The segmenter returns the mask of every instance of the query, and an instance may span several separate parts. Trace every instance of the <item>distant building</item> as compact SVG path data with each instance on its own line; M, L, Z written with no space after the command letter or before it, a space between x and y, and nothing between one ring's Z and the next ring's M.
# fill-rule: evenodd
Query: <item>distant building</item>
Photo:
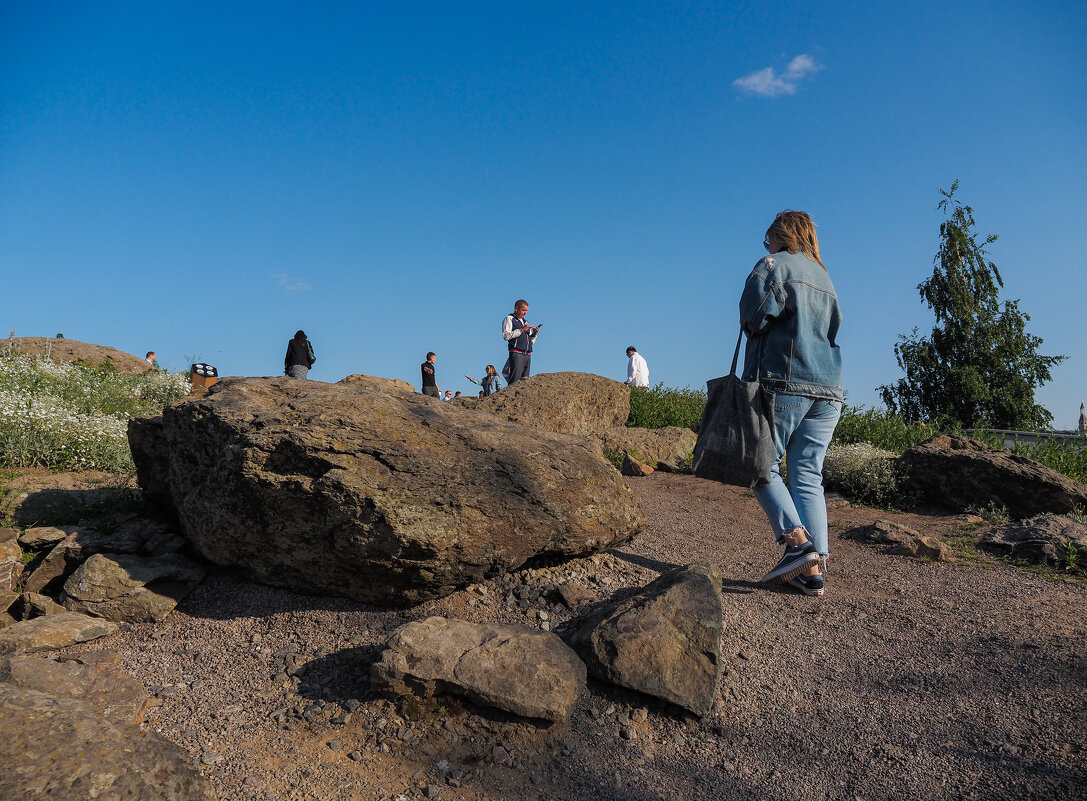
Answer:
M1080 434L1087 434L1087 410L1086 412L1084 402L1081 401L1080 413L1079 417L1078 430Z

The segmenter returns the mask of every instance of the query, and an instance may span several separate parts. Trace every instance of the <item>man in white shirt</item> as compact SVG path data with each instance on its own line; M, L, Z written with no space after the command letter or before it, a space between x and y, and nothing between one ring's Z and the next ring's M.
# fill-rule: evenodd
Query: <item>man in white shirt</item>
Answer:
M627 379L625 383L629 385L648 388L649 386L649 369L646 361L636 350L635 346L629 346L626 351L629 358L627 371L628 375Z
M503 374L509 385L530 375L531 355L541 325L532 326L524 321L529 305L526 300L520 299L515 302L514 311L503 319L502 335L508 346L509 357L503 369Z

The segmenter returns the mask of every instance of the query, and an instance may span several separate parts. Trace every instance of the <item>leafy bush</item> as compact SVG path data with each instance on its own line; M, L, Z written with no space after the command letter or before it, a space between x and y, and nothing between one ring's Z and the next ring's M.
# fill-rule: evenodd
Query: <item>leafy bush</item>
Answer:
M907 491L907 484L895 469L895 452L878 448L868 443L860 442L842 445L833 444L828 448L823 467L824 480L827 487L837 490L854 501L877 507L892 509L909 505L910 501Z
M1070 443L1067 438L1041 437L1033 441L1016 441L1008 450L1012 453L1032 459L1074 480L1087 484L1087 439L1081 435ZM995 448L1005 448L1005 435L979 430L972 435L974 439Z
M127 438L127 421L134 417L160 414L164 406L185 396L191 387L185 373L170 374L158 371L132 375L10 354L0 358L0 462L12 466L42 466L63 469L96 469L126 473L133 469Z
M638 427L654 429L669 426L685 427L697 432L706 400L705 390L693 390L688 386L681 389L664 386L662 382L651 388L634 387L631 391L631 410L626 425L630 427Z
M868 443L877 448L892 452L898 455L940 432L938 428L924 423L906 423L901 416L885 410L845 406L834 434L833 443L841 445L853 443Z

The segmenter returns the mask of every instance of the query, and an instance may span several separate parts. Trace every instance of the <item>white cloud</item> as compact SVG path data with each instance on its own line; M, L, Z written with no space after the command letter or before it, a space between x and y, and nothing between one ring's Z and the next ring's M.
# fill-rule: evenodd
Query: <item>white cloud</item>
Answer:
M295 277L283 272L275 273L272 276L283 289L290 292L305 291L309 291L311 286L299 278Z
M732 81L733 85L742 91L766 97L776 97L782 95L791 95L796 93L799 82L822 68L813 58L806 54L800 54L792 59L780 76L772 67L767 67Z

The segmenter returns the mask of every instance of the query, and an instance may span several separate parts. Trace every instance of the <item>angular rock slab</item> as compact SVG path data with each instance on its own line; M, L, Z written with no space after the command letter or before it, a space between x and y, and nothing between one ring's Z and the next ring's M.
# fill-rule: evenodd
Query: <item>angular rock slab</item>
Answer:
M139 681L126 674L121 665L120 655L115 652L101 651L56 659L32 655L21 655L12 657L3 679L19 687L34 690L58 697L77 698L89 703L100 714L117 722L140 724L150 700L147 692Z
M1011 516L1022 519L1045 513L1066 513L1078 508L1087 508L1087 487L1033 460L998 449L994 449L965 437L938 435L906 451L897 461L908 472L910 484L928 502L955 509L992 504L1005 507Z
M140 730L136 725L114 722L98 714L92 706L80 700L58 697L0 682L0 766L0 798L27 801L42 799L97 799L104 801L214 801L214 794L180 747L153 732Z
M1055 565L1067 564L1070 560L1069 547L1074 554L1075 563L1081 566L1087 564L1087 526L1063 516L1049 515L1040 515L1034 518L999 526L995 526L982 535L978 544L990 550L1034 563L1047 563Z
M111 635L117 631L117 625L112 622L72 612L66 612L17 623L0 629L0 654L29 653L54 650Z
M888 554L907 556L938 561L953 561L952 550L933 537L923 535L897 522L883 519L879 519L867 526L857 527L842 533L842 538L885 547Z
M585 436L624 426L630 414L630 386L597 375L577 372L560 372L534 375L513 384L486 398L478 400L475 407L506 420L549 431Z
M78 530L75 526L43 526L27 528L18 538L20 543L25 547L31 550L41 550L55 545L68 536Z
M241 567L260 581L310 594L341 595L385 606L403 606L447 595L456 589L518 567L537 555L572 557L596 552L631 538L645 522L633 494L588 441L513 424L459 404L437 404L424 395L372 391L363 383L333 384L277 379L223 379L202 398L185 400L164 410L161 438L146 421L128 429L141 486L155 497L170 497L185 535L210 562ZM158 486L162 461L168 463L167 486Z
M205 569L178 554L147 557L129 554L96 554L87 559L64 584L66 608L74 612L82 612L118 622L161 622L176 606L206 575Z
M708 714L712 710L722 665L720 655L722 623L721 574L714 565L693 565L662 575L633 596L604 605L576 624L564 638L585 662L590 674L603 681L667 700L700 716Z
M434 617L402 626L391 637L381 658L371 669L374 688L400 696L450 694L462 696L480 705L493 707L526 717L556 721L566 720L586 686L586 666L557 635L515 624L476 624L465 621Z
M689 429L670 426L657 429L651 429L632 427L624 427L607 430L596 437L600 442L604 453L628 454L638 461L662 463L668 468L673 469L685 460L689 461L697 440L696 434Z

